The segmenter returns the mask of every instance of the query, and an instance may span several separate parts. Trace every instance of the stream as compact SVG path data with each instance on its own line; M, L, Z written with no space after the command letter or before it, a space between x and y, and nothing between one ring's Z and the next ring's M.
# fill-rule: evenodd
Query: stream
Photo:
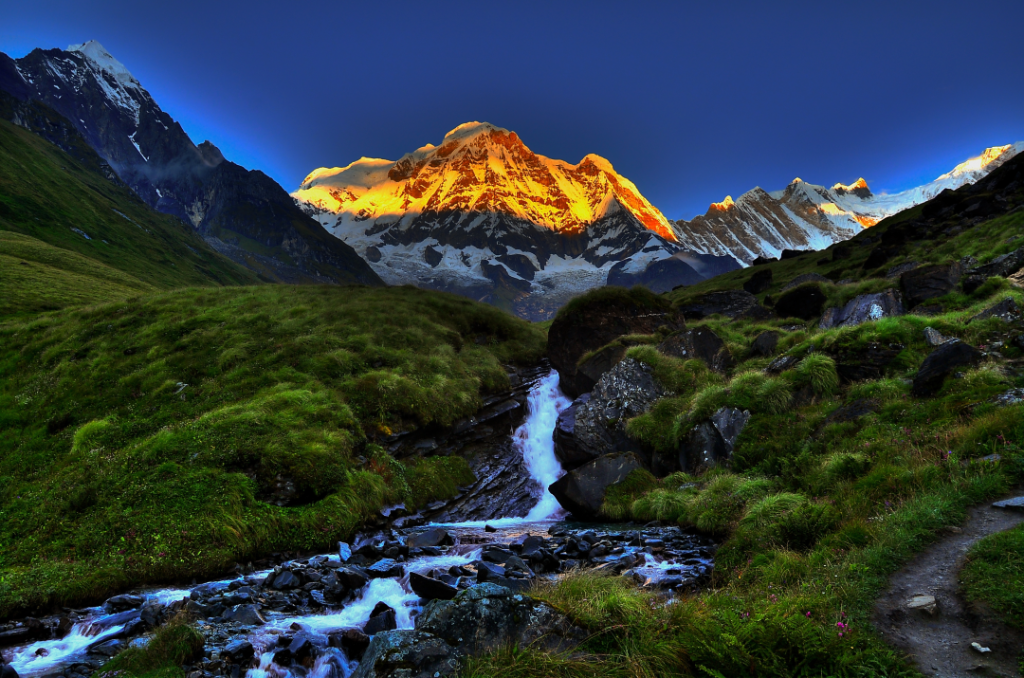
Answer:
M714 545L710 540L672 527L565 522L565 512L546 488L564 473L554 453L553 433L558 415L571 403L558 388L558 373L552 370L532 383L527 400L527 416L512 434L512 447L535 482L530 485L533 505L525 515L504 515L498 507L490 507L489 519L417 524L406 516L391 520L390 526L356 535L350 544L340 544L338 552L283 562L273 568L187 587L141 589L114 597L97 607L68 611L45 622L51 638L0 650L5 661L23 678L58 676L85 678L120 650L148 642L148 631L183 610L191 615L206 639L205 656L186 667L189 678L216 676L259 678L348 678L354 671L371 635L382 630L414 628L416 618L429 598L447 598L484 580L519 590L528 587L537 577L555 577L561 572L580 567L602 568L632 578L638 585L666 591L695 589L710 575Z

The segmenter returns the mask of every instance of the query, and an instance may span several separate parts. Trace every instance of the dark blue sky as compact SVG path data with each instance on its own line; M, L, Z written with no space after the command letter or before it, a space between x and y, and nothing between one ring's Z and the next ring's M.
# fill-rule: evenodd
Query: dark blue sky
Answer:
M425 143L438 143L446 131L467 120L485 120L517 131L534 152L574 162L591 152L605 156L671 219L703 213L709 203L760 185L768 190L784 187L795 175L822 185L865 177L874 190L900 190L931 179L988 146L1024 140L1024 2L857 2L839 3L579 2L406 3L402 2L161 2L3 1L0 49L17 58L35 47L61 47L95 38L122 61L197 143L209 137L232 161L265 171L291 191L314 167L343 165L363 155L395 159Z

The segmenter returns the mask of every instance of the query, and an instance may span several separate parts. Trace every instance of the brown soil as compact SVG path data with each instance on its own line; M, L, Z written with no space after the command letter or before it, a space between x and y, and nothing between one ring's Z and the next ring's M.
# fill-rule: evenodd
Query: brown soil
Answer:
M995 508L987 504L971 509L968 519L961 528L949 530L941 540L922 553L891 578L889 588L876 603L874 621L877 629L890 644L908 653L923 674L945 678L960 678L972 676L1003 676L1014 678L1019 677L1018 658L1024 650L1024 631L1008 626L986 608L966 602L959 594L959 573L969 547L985 536L1011 528L1024 521L1024 511ZM919 594L935 596L937 608L935 614L907 609L908 599ZM983 654L972 648L973 641L992 651Z

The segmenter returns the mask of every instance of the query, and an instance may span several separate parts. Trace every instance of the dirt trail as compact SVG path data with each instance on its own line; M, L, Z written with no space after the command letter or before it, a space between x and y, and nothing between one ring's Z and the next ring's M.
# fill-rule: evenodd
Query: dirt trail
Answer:
M915 661L919 670L926 675L944 678L961 678L975 676L996 676L1019 677L1018 657L1024 649L1024 631L1007 626L990 612L969 604L958 595L958 575L970 546L985 536L1011 528L1024 521L1024 511L995 508L988 504L971 509L965 523L918 556L890 579L890 587L876 603L874 621L877 629L891 645L908 653ZM936 614L906 608L908 600L919 594L934 596L937 603ZM983 654L971 648L972 641L989 648L991 652Z

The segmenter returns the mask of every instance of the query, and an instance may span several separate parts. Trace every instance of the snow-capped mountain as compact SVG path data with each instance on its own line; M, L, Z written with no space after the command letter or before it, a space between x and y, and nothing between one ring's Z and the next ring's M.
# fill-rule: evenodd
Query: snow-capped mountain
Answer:
M946 189L954 189L979 180L1024 149L1024 142L986 149L981 155L967 160L928 184L894 194L873 195L863 177L850 185L836 184L830 188L807 183L797 178L781 191L767 192L757 186L734 200L730 197L719 203L713 203L705 214L688 221L681 220L674 223L678 240L697 252L716 255L730 255L747 265L757 257L778 257L783 249L820 249L849 238L887 217L931 199Z
M380 277L391 284L413 283L495 302L531 319L546 319L571 297L594 286L642 282L660 290L691 283L738 266L731 258L699 255L680 242L672 223L603 157L589 154L575 165L533 153L515 133L487 123L472 122L455 127L438 146L428 144L395 161L364 157L344 167L315 169L291 195L328 230L363 254Z
M228 161L210 141L195 146L181 127L159 106L126 67L94 40L63 49L35 50L17 61L0 52L0 91L21 102L34 101L46 105L68 120L121 179L150 206L192 224L216 250L270 278L288 282L355 282L380 285L380 280L360 257L298 209L285 190L261 172L248 170Z

